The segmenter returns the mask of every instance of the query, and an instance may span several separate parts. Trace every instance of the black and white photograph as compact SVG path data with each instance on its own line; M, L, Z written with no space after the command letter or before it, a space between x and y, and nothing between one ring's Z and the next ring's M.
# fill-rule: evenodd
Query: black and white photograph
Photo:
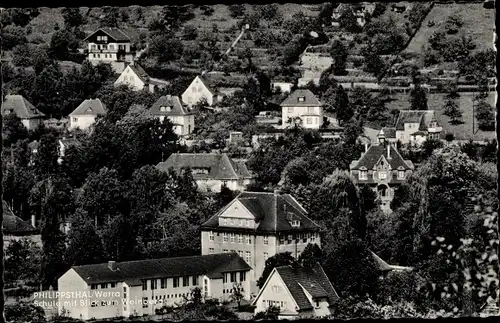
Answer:
M230 3L124 3L120 6L67 3L57 6L35 2L40 7L0 6L1 147L2 271L0 303L6 323L46 322L221 321L298 320L485 318L499 316L499 266L497 134L496 0L440 0L428 1Z

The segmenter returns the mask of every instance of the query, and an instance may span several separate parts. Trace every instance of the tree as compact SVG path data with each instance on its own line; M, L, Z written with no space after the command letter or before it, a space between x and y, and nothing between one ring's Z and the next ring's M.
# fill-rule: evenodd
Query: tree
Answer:
M177 30L181 25L187 21L191 20L194 16L191 5L167 5L162 8L161 16L167 27L171 30Z
M99 23L100 27L118 27L118 22L120 15L119 8L117 7L103 7L103 16L100 21Z
M40 145L34 159L34 167L36 172L39 176L43 178L47 176L53 175L58 173L59 166L57 161L58 159L58 150L57 139L52 133L41 136Z
M349 32L355 33L359 31L360 29L355 16L354 15L353 10L351 7L347 7L341 15L339 22L340 26L340 27Z
M97 233L96 229L84 211L79 210L76 215L72 220L71 229L68 234L68 244L65 256L65 261L68 266L74 266L99 263L104 260L103 247L100 236ZM85 249L81 247L85 245Z
M40 74L36 76L34 84L32 88L30 96L34 105L45 114L53 117L60 116L60 109L62 98L60 94L61 80L63 79L63 75L58 64L51 64L43 69L43 70Z
M453 124L457 124L459 123L461 118L462 118L462 114L456 101L451 99L447 99L445 103L445 109L444 114L449 117L450 117L451 121L449 121Z
M24 28L12 25L8 25L1 29L2 35L2 45L4 50L10 50L16 46L21 45L27 43L26 33Z
M69 29L72 28L80 27L83 23L84 21L84 17L82 16L79 8L66 7L61 10L62 15L63 15L65 27Z
M20 140L26 139L28 136L28 132L26 128L22 123L20 118L16 114L13 113L3 116L3 127L2 131L3 135L3 144L5 147L9 147L14 144Z
M278 253L273 256L269 258L265 261L265 267L263 272L261 276L257 282L257 286L261 289L275 267L285 266L297 264L295 259L290 252L285 252L283 253Z
M348 51L345 45L341 41L337 40L335 40L332 45L330 51L330 53L334 61L333 66L333 71L335 75L346 75L346 67L347 61Z
M366 65L366 71L373 74L374 75L378 78L385 68L385 64L381 57L372 50L370 48L369 53L366 57L365 55Z
M414 83L414 87L411 89L410 94L409 101L410 99L410 106L411 110L428 110L426 90L422 88L420 84L418 83Z
M447 34L455 34L459 31L463 24L463 22L461 18L456 14L449 16L445 23L445 29Z
M299 263L304 267L312 267L319 263L321 263L323 254L322 255L322 251L317 244L313 244L309 243L304 249L302 253L300 255L298 259L298 263Z
M159 62L164 63L172 61L179 59L182 55L184 49L183 45L181 41L177 39L171 39L168 35L162 35L154 36L151 41L149 49L150 53L158 58Z
M183 29L183 38L187 40L194 40L197 38L198 34L197 28L192 25L185 25Z
M78 41L72 32L66 29L62 29L55 32L52 36L50 43L50 49L53 55L60 60L67 60L70 52L75 52L78 47Z
M8 245L5 251L5 257L4 266L5 270L4 274L6 283L10 284L20 281L35 283L39 283L37 279L40 271L41 261L41 248L29 239L23 239L21 240L14 240Z
M33 302L16 302L15 304L5 305L5 317L6 321L19 322L46 322L45 312L43 308L39 306L34 305Z
M479 125L479 129L483 130L484 131L490 131L494 130L495 126L495 115L494 108L484 100L480 100L477 104L476 109L476 118L477 120Z
M259 12L260 16L263 20L270 21L275 20L279 18L279 8L277 4L267 4L259 7Z
M241 281L240 283L234 283L232 288L231 290L231 294L230 299L238 304L238 308L239 310L241 306L241 302L245 297L245 295L243 293L243 289L241 285Z
M237 18L243 16L245 13L245 5L243 4L233 4L235 5L231 5L227 8L229 8L230 14L232 18Z

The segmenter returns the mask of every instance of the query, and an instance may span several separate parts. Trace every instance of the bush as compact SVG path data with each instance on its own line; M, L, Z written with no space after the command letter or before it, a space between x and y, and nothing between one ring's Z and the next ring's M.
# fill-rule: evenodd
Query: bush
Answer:
M256 307L257 306L253 306L250 304L246 304L244 305L240 305L239 309L237 310L240 312L248 312L253 313Z
M197 28L192 25L187 25L183 28L183 32L182 37L186 40L194 40L197 38L198 34Z
M461 19L458 15L451 15L447 20L445 24L445 29L447 34L456 34L462 26L463 25L463 21Z
M45 314L43 309L30 303L19 303L12 305L5 305L4 311L6 322L46 322Z

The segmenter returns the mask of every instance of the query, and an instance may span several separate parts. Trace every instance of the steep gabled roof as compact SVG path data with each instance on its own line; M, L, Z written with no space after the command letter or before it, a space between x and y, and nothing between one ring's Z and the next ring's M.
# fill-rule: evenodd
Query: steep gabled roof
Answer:
M192 114L194 113L190 111L182 105L181 101L178 96L172 96L168 95L166 96L161 96L153 105L150 110L153 115L163 115L167 116L170 115L175 116L179 116ZM172 109L169 111L161 111L161 107L169 107Z
M317 98L310 90L306 89L298 89L291 93L281 104L282 107L315 107L323 105ZM299 101L299 98L304 98L304 101Z
M2 116L12 112L16 114L19 118L23 119L40 118L46 116L36 108L27 100L23 96L19 95L6 95L1 107L2 111L1 110Z
M386 138L395 139L396 137L396 128L392 127L383 127L381 131L383 131L385 135Z
M191 153L177 153L171 155L166 161L158 164L157 168L163 171L167 171L171 168L178 172L184 167L188 167L192 169L207 169L209 174L199 174L193 173L193 179L198 180L212 179L217 180L237 180L251 177L245 164L239 161L237 162L233 161L224 153L220 154L216 153L199 153L195 154Z
M15 236L20 235L34 234L38 234L39 230L31 225L29 222L23 220L15 215L5 201L2 201L3 205L3 219L2 228L4 235L11 235Z
M404 130L404 124L409 123L417 123L420 125L418 130L426 131L428 128L431 121L436 120L434 110L400 110L400 112L395 126L396 130Z
M222 278L222 273L228 272L243 271L251 270L251 267L236 253L224 253L198 256L151 259L116 263L116 270L111 270L107 263L78 266L71 267L89 284L93 284L109 282L125 282L130 285L141 285L141 280L148 279L178 277L183 276L191 276L206 275L211 278Z
M149 76L147 73L139 64L135 63L129 65L130 69L136 74L143 83L148 83L149 77Z
M68 147L73 146L77 146L81 145L81 142L78 140L74 138L64 138L66 139L61 139L59 140L60 144L67 148Z
M107 109L100 99L87 99L82 102L74 111L69 114L70 116L79 115L102 115L106 114Z
M393 170L395 170L402 166L406 170L413 169L412 166L407 163L395 148L391 144L390 149L390 154L391 158L387 158L387 150L386 146L382 145L373 145L369 147L367 153L366 151L352 168L351 166L351 170L358 170L363 167L369 170L373 169L382 156L387 161Z
M309 300L306 294L307 293L311 296L313 300L320 298L327 298L329 305L331 306L340 299L332 284L326 275L322 267L317 263L314 267L289 266L275 267L275 273L279 274L289 292L299 307L299 311L313 309L314 305Z
M234 201L238 201L243 204L246 209L253 215L257 223L257 232L270 232L274 233L281 232L287 232L308 230L313 231L319 230L319 226L307 217L307 212L290 194L282 194L258 192L241 192L234 200L204 223L202 224L202 228L211 229L216 228L220 228L218 218ZM300 227L292 227L289 220L295 219L300 221Z
M130 41L130 37L124 32L120 29L115 27L102 27L97 30L84 39L84 41L85 41L99 31L101 31L105 33L114 40L117 41Z

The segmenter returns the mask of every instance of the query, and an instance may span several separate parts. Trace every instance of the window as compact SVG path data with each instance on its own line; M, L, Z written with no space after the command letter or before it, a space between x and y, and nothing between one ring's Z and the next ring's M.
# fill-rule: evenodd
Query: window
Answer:
M228 240L227 234L225 231L223 234L223 242L227 242Z
M96 54L92 54L94 59L95 57L96 59Z
M100 58L100 54L97 54L97 58Z
M214 234L211 230L209 233L209 239L210 241L214 241Z
M300 221L298 220L295 220L291 221L291 226L294 227L299 227L300 225Z
M246 272L242 271L241 273L240 271L240 282L246 281Z
M227 273L223 273L223 284L227 283L227 276L228 274Z
M306 118L306 123L308 124L312 124L312 119L310 118Z
M308 113L310 114L314 113L314 107L308 107L307 110Z
M229 251L232 253L236 253L236 250L233 249Z
M405 171L400 171L402 170L398 171L398 179L404 179L405 175Z
M268 258L268 253L266 252L264 252L264 260L265 262Z
M238 250L238 255L243 258L243 251L242 250Z
M251 236L249 235L246 236L247 244L251 244L252 242Z
M98 285L96 284L91 284L91 289L94 290L98 288Z
M277 293L281 290L280 289L278 285L273 285L272 287L272 291L276 293Z
M368 179L367 175L367 171L363 170L362 169L359 173L359 179L362 180L366 180Z
M189 286L189 276L184 276L183 279L183 287Z
M298 97L298 102L304 102L305 101L305 97Z
M280 244L284 244L285 240L284 236L280 236Z
M230 242L233 243L235 242L235 233L230 233Z
M240 219L240 226L244 226L245 224L245 220L244 219Z
M193 86L192 91L194 93L197 91L195 86L194 88Z
M228 253L228 249L223 249L223 253Z
M157 281L156 279L152 279L151 282L151 290L153 290L157 289Z
M294 112L294 108L292 107L288 107L288 113L293 113Z
M243 235L242 234L238 234L238 243L243 243Z
M192 279L192 284L193 286L197 286L198 284L198 276L193 276Z
M161 283L161 287L162 289L166 289L167 287L167 278L162 278L160 282Z
M73 122L78 122L78 118L73 118L73 120L72 118Z
M263 239L263 243L264 245L268 245L268 236L264 236Z
M237 273L235 272L231 272L230 275L230 281L231 283L236 282L236 278L237 274L236 276Z
M180 281L179 277L175 277L174 279L173 277L173 287L175 288L179 287L179 279Z
M316 238L316 233L312 233L311 236L311 242L315 242Z
M386 179L387 177L387 173L384 171L379 171L379 179Z
M127 298L127 288L125 287L123 287L123 297L126 298Z
M147 280L143 280L142 283L142 288L143 292L145 290L147 290Z
M144 308L148 308L148 297L144 297L142 298L143 302L142 307Z
M209 254L213 254L214 252L214 248L209 248Z
M287 244L291 244L292 243L293 237L292 235L288 235Z
M247 263L250 263L251 261L251 255L250 251L246 251L245 259Z
M113 44L111 44L108 46L109 50L114 50L115 48Z
M320 301L316 300L316 307L319 308L319 302Z

